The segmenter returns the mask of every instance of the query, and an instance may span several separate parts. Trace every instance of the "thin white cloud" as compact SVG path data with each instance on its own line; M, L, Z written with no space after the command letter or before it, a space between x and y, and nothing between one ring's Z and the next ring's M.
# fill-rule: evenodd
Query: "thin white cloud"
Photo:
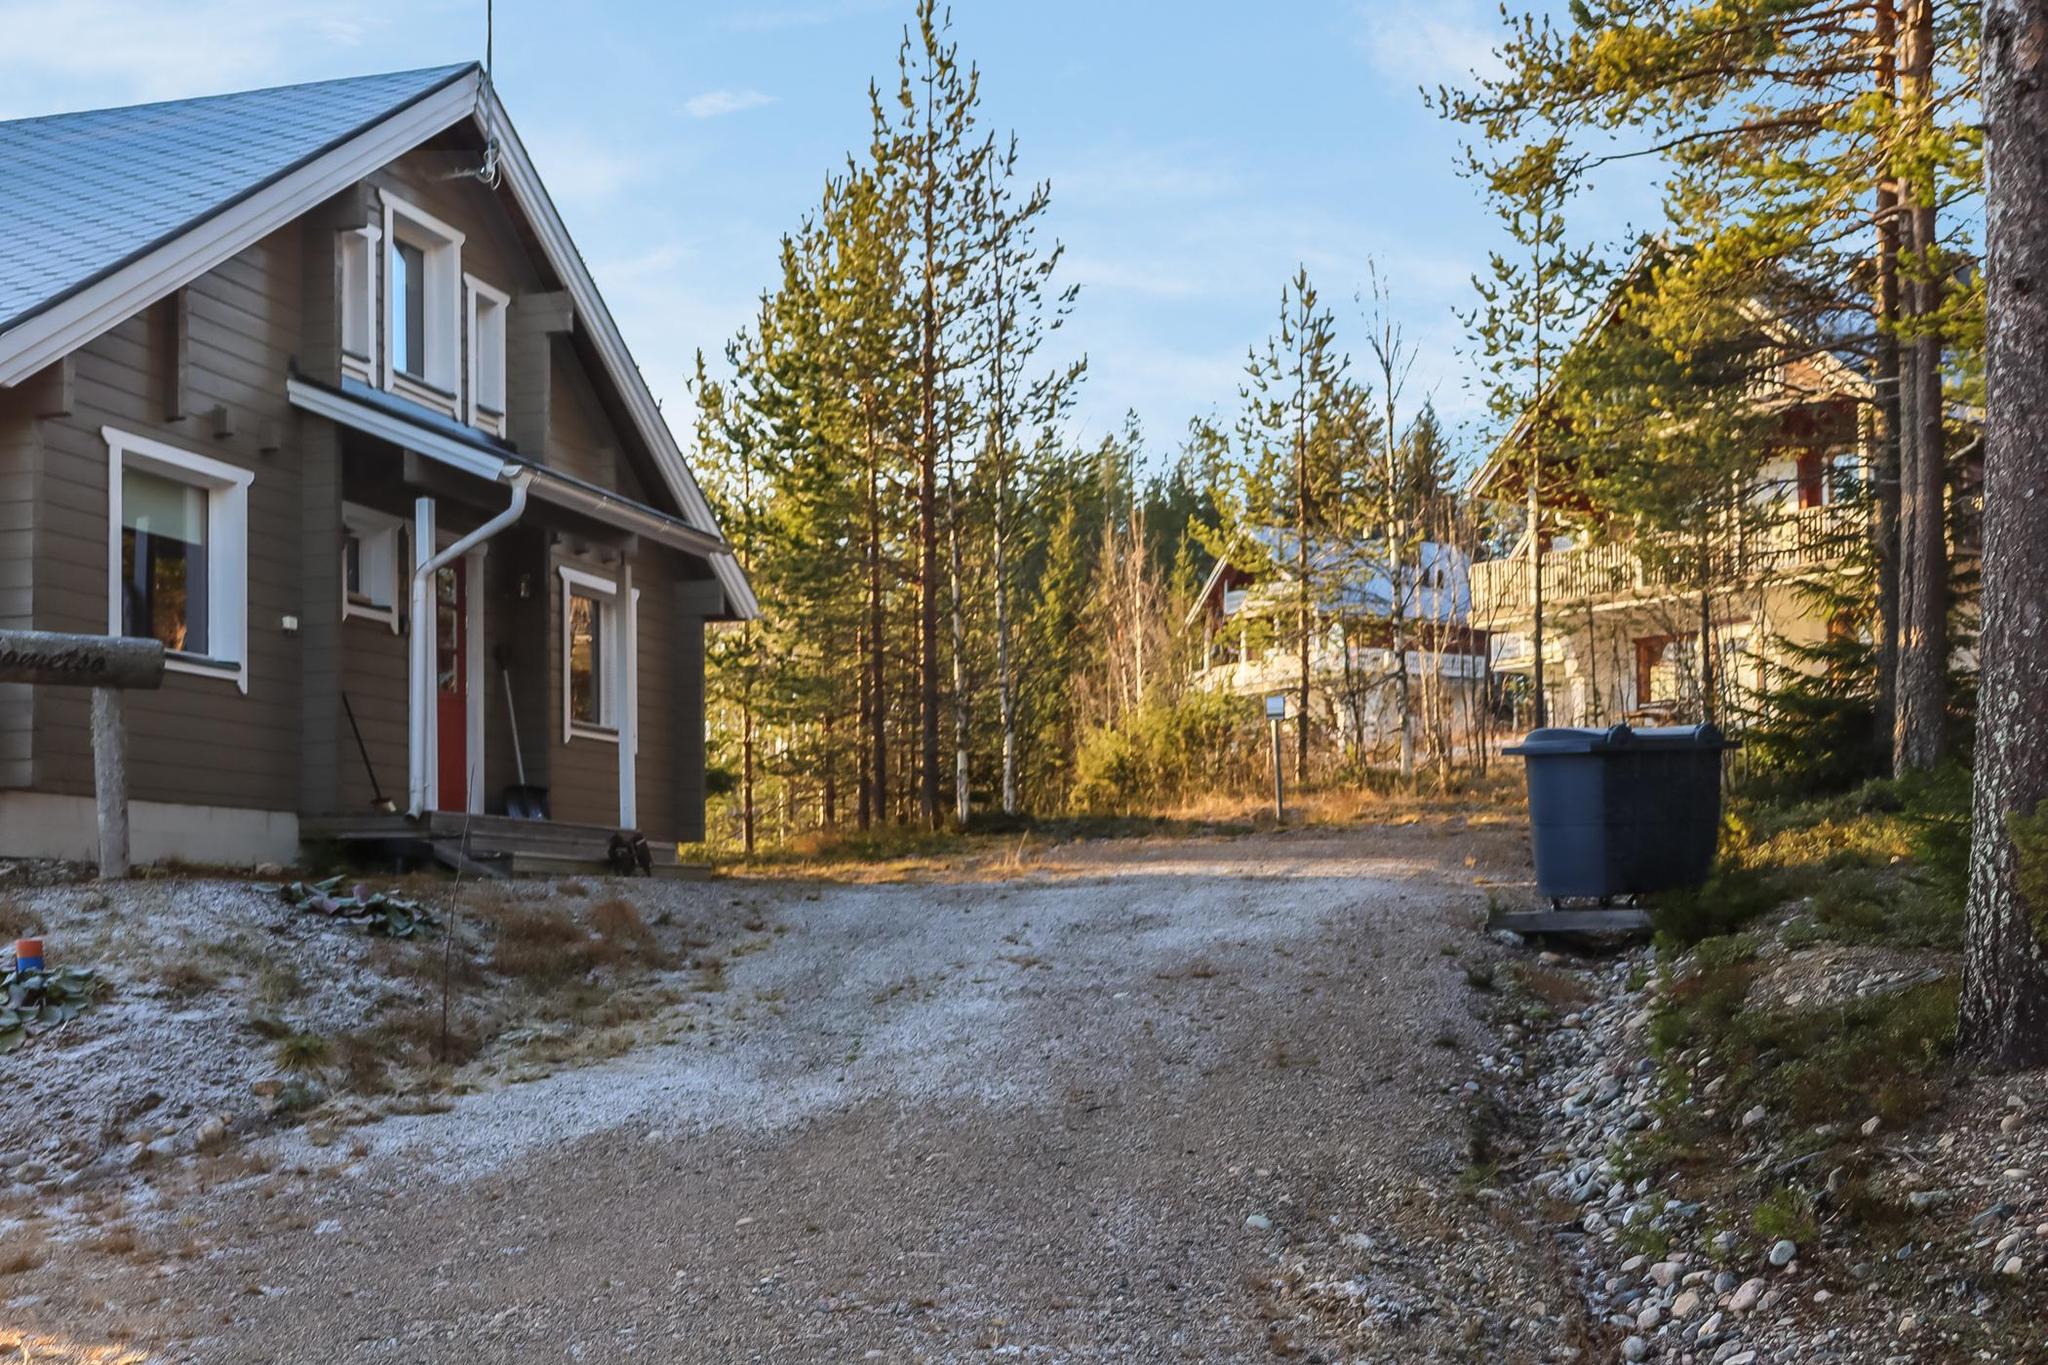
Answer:
M1498 11L1472 0L1365 0L1353 9L1357 23L1356 42L1375 68L1389 79L1413 86L1457 85L1469 81L1474 72L1489 74L1500 69L1494 48L1502 33Z
M774 97L754 89L716 90L697 95L686 101L685 108L690 117L701 119L715 118L763 106L774 102Z
M723 22L724 27L734 32L766 33L824 26L848 18L876 12L890 7L890 0L836 0L836 2L782 6L745 3L739 12L728 16Z
M525 140L552 196L559 201L595 205L644 180L660 168L659 153L655 149L624 145L577 131L541 127Z
M292 64L309 42L331 49L357 48L383 21L360 5L348 13L308 0L196 0L171 6L156 0L68 0L62 4L0 0L0 88L31 85L59 96L67 83L96 88L117 87L133 100L165 99L275 83L271 76Z

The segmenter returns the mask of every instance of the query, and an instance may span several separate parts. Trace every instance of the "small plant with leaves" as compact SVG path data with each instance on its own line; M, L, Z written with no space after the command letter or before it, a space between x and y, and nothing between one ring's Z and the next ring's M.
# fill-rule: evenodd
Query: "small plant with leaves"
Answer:
M313 883L293 882L283 887L280 894L288 905L345 922L374 936L405 939L440 928L439 920L417 900L381 892L367 894L361 885L354 886L348 895L336 894L344 878L337 876Z
M68 967L50 971L24 971L16 967L0 977L0 1054L11 1052L34 1036L65 1024L89 1008L104 992L104 983L91 968Z

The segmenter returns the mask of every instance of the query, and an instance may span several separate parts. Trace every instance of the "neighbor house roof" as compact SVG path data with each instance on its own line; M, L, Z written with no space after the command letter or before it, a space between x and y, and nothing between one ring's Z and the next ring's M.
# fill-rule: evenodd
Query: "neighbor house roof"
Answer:
M1360 538L1311 537L1308 545L1309 573L1322 582L1317 609L1335 615L1387 615L1392 612L1395 593L1390 570L1384 561L1383 541ZM1413 564L1404 565L1403 596L1409 595L1408 572L1413 571L1415 596L1403 604L1404 619L1460 619L1470 605L1467 561L1457 547L1425 539L1417 544ZM1229 556L1219 557L1183 621L1189 625L1198 618L1234 567L1242 574L1250 566L1269 564L1286 580L1296 572L1295 539L1290 529L1275 527L1253 527L1245 533L1252 543L1234 566ZM1434 585L1426 582L1434 570L1442 570L1443 581ZM1426 586L1432 595L1426 606L1419 597Z
M41 311L430 93L454 82L470 68L458 65L159 103L0 122L0 309L0 331Z
M534 231L539 247L574 302L579 331L588 339L688 523L723 542L715 517L485 73L469 64L0 123L0 387L18 383L435 135L468 118L498 142L503 183ZM752 589L731 553L709 556L735 617L759 614Z

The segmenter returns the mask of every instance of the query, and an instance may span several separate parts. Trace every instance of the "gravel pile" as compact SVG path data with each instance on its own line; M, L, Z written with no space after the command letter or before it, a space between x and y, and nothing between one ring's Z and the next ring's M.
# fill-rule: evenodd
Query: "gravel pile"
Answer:
M1898 1222L1833 1217L1827 1197L1845 1189L1841 1165L1826 1171L1776 1145L1773 1116L1760 1106L1726 1115L1722 1147L1705 1155L1748 1193L1688 1203L1670 1179L1624 1170L1625 1154L1664 1128L1665 1105L1714 1105L1717 1081L1693 1099L1669 1097L1649 1038L1656 996L1654 952L1643 948L1603 963L1573 964L1544 953L1545 969L1578 978L1593 998L1551 1026L1509 1027L1484 1069L1525 1126L1517 1191L1549 1224L1600 1334L1590 1359L1708 1365L2035 1359L2048 1345L2048 1187L2048 1126L2042 1075L1963 1081L1935 1111L1896 1133L1875 1117L1834 1126L1849 1148L1821 1154L1821 1162L1854 1160L1899 1215ZM1794 950L1768 944L1756 994L1786 1006L1866 998L1940 978L1947 965L1940 955ZM1797 1171L1822 1191L1817 1239L1760 1236L1753 1218L1755 1191Z

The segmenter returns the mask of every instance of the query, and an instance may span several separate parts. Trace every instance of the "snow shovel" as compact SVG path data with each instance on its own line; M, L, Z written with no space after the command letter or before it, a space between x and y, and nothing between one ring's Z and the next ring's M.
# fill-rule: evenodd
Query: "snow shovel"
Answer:
M505 789L503 800L506 815L511 818L526 820L548 820L549 816L547 789L527 782L517 721L513 690L509 670L501 654L498 660L507 706L508 720L515 760L517 782Z

